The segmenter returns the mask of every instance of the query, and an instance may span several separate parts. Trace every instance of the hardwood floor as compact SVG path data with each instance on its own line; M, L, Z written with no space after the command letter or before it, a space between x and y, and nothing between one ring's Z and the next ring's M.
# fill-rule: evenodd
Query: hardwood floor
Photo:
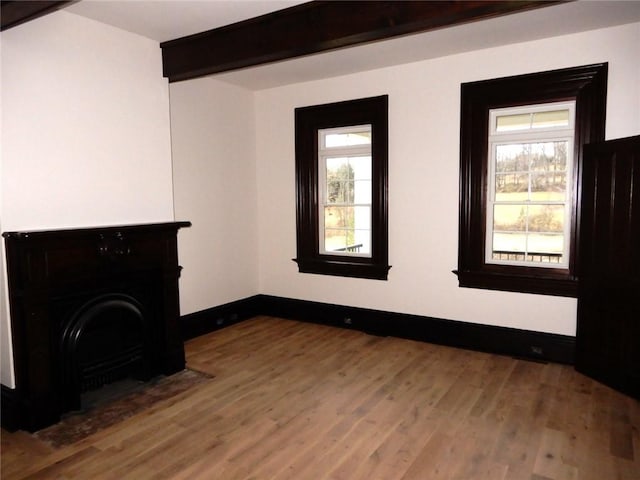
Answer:
M54 450L26 432L2 433L2 479L237 479L356 480L462 479L519 480L571 479L588 480L640 480L640 403L580 375L568 366L533 362L393 338L374 337L356 331L266 317L259 317L192 340L186 344L188 367L215 376L200 385L68 447Z

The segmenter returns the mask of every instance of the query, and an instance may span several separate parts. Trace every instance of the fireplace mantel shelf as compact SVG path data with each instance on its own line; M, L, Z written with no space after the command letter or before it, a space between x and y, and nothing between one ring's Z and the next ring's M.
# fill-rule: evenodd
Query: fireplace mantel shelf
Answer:
M177 229L191 226L191 222L187 221L180 221L176 222L151 223L145 224L131 224L99 226L76 228L45 229L41 230L11 231L1 233L4 238L29 239L34 239L54 236L61 237L83 234L94 232L115 233L119 231L123 232L128 231L142 231L146 230L151 231L156 230Z

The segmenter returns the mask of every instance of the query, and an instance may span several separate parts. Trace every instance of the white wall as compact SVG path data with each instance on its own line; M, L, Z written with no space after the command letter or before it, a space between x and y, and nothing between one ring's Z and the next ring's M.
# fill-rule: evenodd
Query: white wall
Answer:
M453 271L457 266L460 83L600 62L610 62L606 138L623 137L640 133L640 57L636 48L640 43L640 23L620 27L484 50L336 78L261 91L256 94L256 109L260 293L303 299L569 335L576 335L576 299L459 288ZM296 264L290 260L296 256L293 108L389 93L389 127L390 135L389 168L389 251L391 268L388 281L353 279L298 273Z
M0 214L4 231L173 221L173 207L168 85L162 74L161 51L157 42L65 12L60 11L2 32L2 166ZM1 377L2 384L13 386L12 367L7 364L8 336L3 335ZM8 329L8 313L2 310L2 333ZM0 295L6 294L4 284Z
M192 221L193 227L181 230L178 246L180 262L184 269L180 280L181 312L187 314L258 294L257 222L254 101L252 92L207 78L170 84L175 210L177 218Z

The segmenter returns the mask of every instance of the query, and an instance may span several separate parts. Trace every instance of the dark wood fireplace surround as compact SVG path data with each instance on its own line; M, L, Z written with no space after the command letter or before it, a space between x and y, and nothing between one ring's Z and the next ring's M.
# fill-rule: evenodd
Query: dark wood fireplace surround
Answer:
M180 273L177 252L177 230L191 225L188 221L155 224L64 230L3 233L6 245L15 381L11 419L3 419L3 425L33 431L57 422L63 413L79 407L81 393L125 375L146 379L159 374L172 374L185 368L184 346L179 323L178 280Z

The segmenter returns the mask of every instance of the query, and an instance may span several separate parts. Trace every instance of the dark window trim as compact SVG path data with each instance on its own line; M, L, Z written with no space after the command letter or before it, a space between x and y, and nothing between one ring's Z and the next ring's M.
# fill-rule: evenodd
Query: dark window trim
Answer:
M297 241L297 256L294 260L298 263L299 272L373 279L386 280L389 268L388 259L388 95L373 97L295 109L295 136L297 215L296 219ZM322 129L357 125L372 124L372 257L362 257L319 254L318 186L318 131Z
M461 89L461 130L459 252L457 274L460 286L478 288L573 297L577 294L576 266L579 253L577 249L580 187L584 145L592 142L604 140L605 132L606 100L608 63L597 64L462 84ZM490 109L563 100L576 100L576 131L575 135L573 181L571 194L572 228L570 243L571 254L568 269L560 269L487 264L484 259L485 245L488 148L488 114Z

